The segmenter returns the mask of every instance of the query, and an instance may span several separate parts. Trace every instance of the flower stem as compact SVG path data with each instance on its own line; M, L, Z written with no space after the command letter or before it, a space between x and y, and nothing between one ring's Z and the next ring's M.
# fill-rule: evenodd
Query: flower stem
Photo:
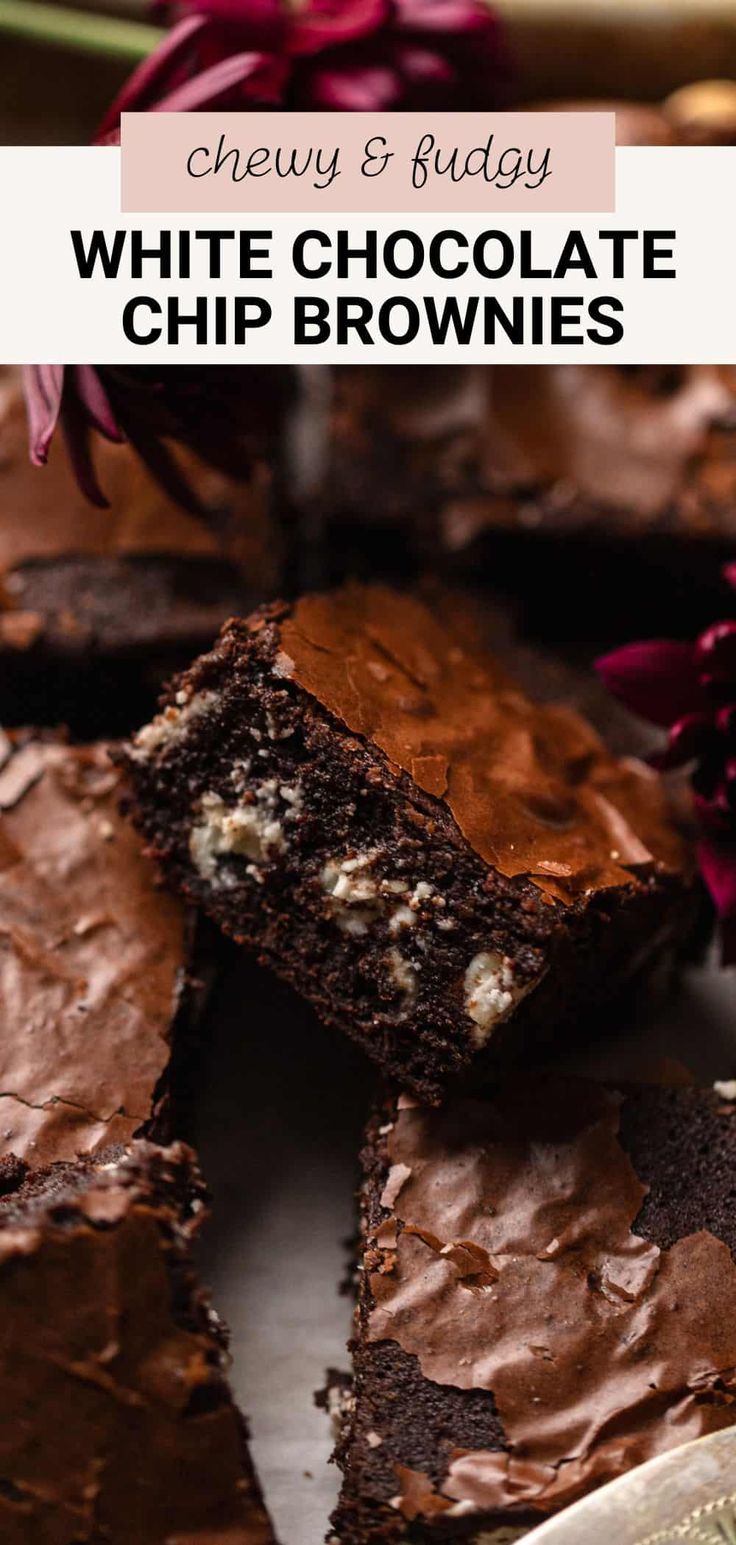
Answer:
M134 63L146 57L165 35L160 28L143 23L99 15L33 0L0 0L0 31L40 42L90 53L118 57Z

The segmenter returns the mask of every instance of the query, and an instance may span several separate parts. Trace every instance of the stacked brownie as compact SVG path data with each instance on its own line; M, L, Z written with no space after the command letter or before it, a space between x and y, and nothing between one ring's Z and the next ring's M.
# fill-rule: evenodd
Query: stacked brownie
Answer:
M48 466L41 471L30 466L25 408L17 371L0 371L0 721L5 724L65 723L81 736L125 732L153 709L162 681L212 641L225 619L272 592L279 574L279 536L272 513L272 474L267 458L254 458L248 478L225 475L185 448L170 448L175 464L204 511L201 519L185 512L161 487L128 444L114 445L94 435L94 452L99 480L111 507L102 513L88 502L80 489L61 437L53 443Z
M160 1147L188 1125L198 1048L198 1022L217 956L201 925L161 890L132 830L119 813L120 781L106 745L72 747L20 731L0 743L0 1306L3 1418L0 1427L0 1536L11 1545L98 1545L163 1545L178 1539L196 1545L267 1545L273 1539L247 1453L246 1432L226 1383L226 1338L197 1282L190 1246L204 1216L205 1195L192 1153L182 1146Z

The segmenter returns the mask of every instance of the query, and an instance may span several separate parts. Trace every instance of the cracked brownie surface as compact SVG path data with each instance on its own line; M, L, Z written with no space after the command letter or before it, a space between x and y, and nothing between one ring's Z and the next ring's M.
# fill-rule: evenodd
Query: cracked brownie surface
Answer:
M172 1097L185 1090L173 1089L172 1057L183 1073L209 969L199 934L182 906L160 889L136 837L119 813L119 778L105 745L71 748L57 741L20 736L3 741L0 757L0 1155L11 1153L40 1165L131 1139L138 1132L167 1135Z

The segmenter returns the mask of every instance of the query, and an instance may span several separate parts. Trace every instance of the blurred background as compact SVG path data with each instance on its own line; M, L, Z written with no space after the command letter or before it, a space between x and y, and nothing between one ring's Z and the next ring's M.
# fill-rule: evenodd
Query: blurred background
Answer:
M516 103L548 96L609 96L657 100L679 85L702 77L736 77L736 0L496 0L495 7L506 23L514 64L513 93ZM82 143L89 140L107 104L136 61L156 41L148 0L77 0L73 7L54 0L0 0L0 143ZM55 32L54 44L45 39Z

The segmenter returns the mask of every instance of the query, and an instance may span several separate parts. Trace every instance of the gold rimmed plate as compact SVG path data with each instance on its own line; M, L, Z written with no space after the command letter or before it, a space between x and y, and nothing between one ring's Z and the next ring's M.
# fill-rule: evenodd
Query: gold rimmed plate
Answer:
M609 1484L525 1535L524 1545L607 1545L736 1545L736 1428L730 1428L670 1451Z

